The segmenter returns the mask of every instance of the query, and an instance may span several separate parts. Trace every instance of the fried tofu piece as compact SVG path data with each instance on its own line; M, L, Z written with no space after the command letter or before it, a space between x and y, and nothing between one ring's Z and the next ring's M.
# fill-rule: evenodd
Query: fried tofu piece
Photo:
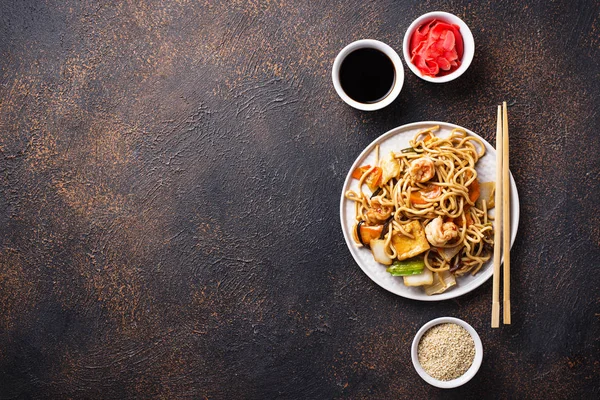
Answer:
M404 226L405 230L415 236L414 240L401 234L394 234L392 237L392 243L398 255L398 260L402 260L410 258L422 253L431 248L426 238L424 229L420 222L415 220Z

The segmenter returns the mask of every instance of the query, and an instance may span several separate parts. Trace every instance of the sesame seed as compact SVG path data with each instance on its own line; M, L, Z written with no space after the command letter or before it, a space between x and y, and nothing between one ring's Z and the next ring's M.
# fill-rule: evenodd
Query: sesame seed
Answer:
M434 326L426 331L419 342L418 349L418 356L419 362L425 371L434 378L443 381L449 381L460 377L468 370L474 361L475 353L475 346L473 338L463 327L453 323L445 323Z

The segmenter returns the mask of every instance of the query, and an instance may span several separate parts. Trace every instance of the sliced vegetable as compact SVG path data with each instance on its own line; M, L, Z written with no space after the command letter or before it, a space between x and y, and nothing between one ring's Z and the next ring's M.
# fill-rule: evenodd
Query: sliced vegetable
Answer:
M426 143L433 139L433 135L430 134L432 133L427 133L422 140Z
M470 210L470 205L466 204L464 210L466 221L466 226L468 227L472 225L473 225L474 222L471 215Z
M378 167L374 167L372 172L366 177L365 182L371 191L375 191L379 187L381 183L381 178L382 170ZM367 165L358 168L354 170L352 174L352 178L360 180L365 173L371 169L371 165Z
M427 201L424 199L419 191L414 191L410 193L410 200L412 204L427 204Z
M485 182L480 184L480 197L476 202L476 206L481 209L483 206L483 200L485 200L488 211L489 210L495 207L495 182Z
M397 253L398 260L404 260L415 256L422 253L430 248L429 242L427 241L424 229L419 221L415 220L408 224L404 225L404 229L409 233L413 235L414 239L408 237L401 234L394 234L392 237L392 243Z
M410 195L410 199L412 204L427 204L426 199L433 199L440 196L442 193L442 188L439 186L429 184L427 188L419 191L413 191Z
M387 268L387 272L388 272L393 276L405 276L418 274L422 273L425 266L424 261L422 257L418 257L410 259L401 261L395 260L391 266Z
M352 178L359 180L361 179L363 174L368 171L371 167L370 165L364 165L366 166L362 166L355 169L352 174Z
M469 196L470 200L474 203L477 201L480 196L480 185L478 179L476 179L468 186Z
M464 246L462 244L454 247L444 248L436 248L436 249L441 256L448 262L457 254L459 253Z
M385 185L390 179L398 177L400 173L400 164L398 160L394 156L393 152L391 152L381 160L380 164L382 171L381 184Z
M382 171L379 167L375 167L375 170L366 178L365 182L371 191L375 191L381 184L381 179Z
M356 232L356 236L361 244L364 246L368 247L369 242L364 242L362 239L361 230L361 226L366 223L364 220L360 220L356 226L355 230Z
M358 226L358 236L362 244L368 247L370 246L370 241L374 239L379 239L380 236L383 230L383 225L368 226L362 220Z
M384 190L380 187L376 189L372 194L370 198L371 200L374 197L379 195L379 194Z
M431 295L438 294L442 293L452 286L456 285L456 280L454 274L448 271L444 271L433 274L433 281L431 285L424 288L427 295Z
M374 239L370 241L370 246L374 259L378 262L385 265L392 265L392 259L386 254L385 249L385 240L378 239Z
M393 213L392 216L384 223L382 231L380 236L379 239L384 239L386 234L388 231L389 224L392 222L393 218Z
M405 286L420 286L431 285L433 282L433 274L429 269L425 268L420 274L404 276L403 278Z
M409 147L409 148L402 149L401 152L402 153L406 154L407 153L416 152L416 151L413 147Z

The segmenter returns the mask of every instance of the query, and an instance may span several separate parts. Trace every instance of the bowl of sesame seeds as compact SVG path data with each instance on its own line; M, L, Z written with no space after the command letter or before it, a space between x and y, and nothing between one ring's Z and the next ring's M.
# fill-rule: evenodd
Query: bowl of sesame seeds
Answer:
M441 317L428 322L419 329L412 343L411 354L413 364L417 372L427 383L440 388L455 388L468 382L477 372L481 365L483 357L483 347L480 337L471 325L459 319L450 317Z

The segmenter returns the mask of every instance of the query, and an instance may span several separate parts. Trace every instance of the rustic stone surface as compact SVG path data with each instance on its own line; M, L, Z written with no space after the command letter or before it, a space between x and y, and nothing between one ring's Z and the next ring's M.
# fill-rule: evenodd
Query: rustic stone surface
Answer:
M136 1L27 1L2 1L0 17L0 398L383 398L593 398L599 396L599 299L600 231L599 202L600 26L598 2L320 1ZM393 127L421 120L442 120L462 125L493 140L496 104L508 100L512 139L511 167L521 196L521 222L513 253L513 325L490 330L491 282L454 301L427 304L400 298L376 286L356 265L344 243L339 222L339 192L352 161L369 142ZM330 80L330 68L338 50L360 37L380 39L400 52L404 32L413 19L435 8L456 13L472 28L477 52L468 72L455 82L437 86L420 80L406 68L406 83L398 100L382 111L366 113L353 110L338 100ZM446 392L426 385L412 368L408 347L418 328L430 318L453 315L472 323L482 337L486 354L479 374L464 387Z

